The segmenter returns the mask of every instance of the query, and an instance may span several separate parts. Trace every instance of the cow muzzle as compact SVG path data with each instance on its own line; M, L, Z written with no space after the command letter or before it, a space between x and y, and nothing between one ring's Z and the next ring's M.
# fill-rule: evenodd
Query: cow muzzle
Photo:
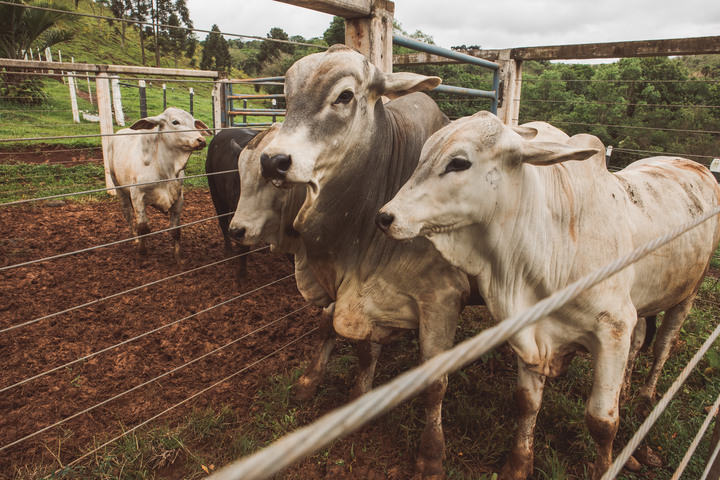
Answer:
M278 180L285 181L287 173L292 165L292 157L284 154L278 154L271 156L267 154L262 154L260 159L261 163L261 172L264 179L269 181L274 180Z
M246 228L242 227L238 228L230 228L228 232L228 237L235 242L242 244L245 238Z
M390 214L386 212L381 212L376 215L375 222L378 228L383 232L387 234L389 230L395 219L394 215Z

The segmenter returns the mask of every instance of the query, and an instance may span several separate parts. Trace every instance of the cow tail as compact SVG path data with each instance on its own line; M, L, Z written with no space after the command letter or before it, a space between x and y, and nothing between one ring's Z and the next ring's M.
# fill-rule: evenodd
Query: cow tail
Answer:
M641 347L641 351L644 352L649 348L655 337L657 329L656 318L657 320L657 314L652 316L644 317L646 322L646 332L644 341Z

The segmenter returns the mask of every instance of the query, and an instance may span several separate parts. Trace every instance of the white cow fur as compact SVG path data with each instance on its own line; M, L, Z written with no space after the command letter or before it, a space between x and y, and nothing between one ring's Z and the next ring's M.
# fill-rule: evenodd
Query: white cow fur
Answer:
M182 181L186 164L192 152L206 147L204 136L211 135L206 125L183 110L172 107L165 110L161 115L140 119L127 129L119 130L116 135L110 138L109 147L109 171L113 182L116 187L169 179L179 180L117 189L118 198L124 215L133 236L146 234L150 231L145 206L150 205L170 214L170 227L178 227L183 202ZM176 229L171 231L175 244L175 258L180 261L180 230ZM142 256L146 253L145 239L139 238L139 251ZM139 129L159 134L137 134Z
M522 311L551 294L622 255L719 204L720 188L708 170L693 161L674 157L657 157L641 160L615 175L606 171L603 145L595 136L577 135L566 143L528 142L492 114L484 112L459 120L435 133L425 144L419 166L397 196L382 208L377 222L396 240L426 235L449 262L477 277L480 290L494 319L503 319ZM515 335L509 342L518 355L519 370L517 399L519 414L518 428L509 460L502 471L501 478L524 479L532 472L534 423L540 405L545 376L559 375L577 350L588 350L595 360L593 386L586 404L586 423L598 449L593 476L597 479L611 464L612 442L619 426L618 399L636 317L666 312L659 336L672 339L686 317L720 237L718 218L711 219L586 292L554 313ZM644 386L654 392L655 384Z

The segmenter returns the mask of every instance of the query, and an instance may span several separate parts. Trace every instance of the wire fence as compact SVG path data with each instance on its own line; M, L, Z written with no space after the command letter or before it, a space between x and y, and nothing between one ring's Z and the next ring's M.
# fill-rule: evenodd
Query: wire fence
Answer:
M328 416L316 426L308 427L282 440L280 444L218 474L213 478L267 478L300 458L357 428L402 401L414 395L440 375L461 366L486 353L524 325L544 315L577 292L600 280L633 260L625 258L618 261L592 278L579 282L520 316L486 331L471 341L435 358L417 370L406 374ZM59 84L53 87L52 109L21 106L0 109L0 114L14 116L30 112L34 114L54 114L50 119L28 118L25 126L33 132L48 128L48 133L33 135L4 133L0 145L63 141L93 141L96 145L50 150L43 147L33 147L36 154L66 153L99 149L100 139L115 134L52 133L94 127L95 123L66 123L72 111L67 105L67 87ZM0 389L4 393L70 368L239 300L292 277L288 275L263 286L121 341L16 381ZM1 446L0 452L13 447L89 413L132 392L175 374L184 369L298 313L302 309L297 309L267 324L133 387ZM133 293L238 259L233 257L197 267L20 322L0 330L4 334ZM237 371L139 423L65 465L76 465L108 445L133 432L234 377L243 373L314 332L318 328L313 328ZM552 123L577 128L608 128L629 131L628 136L656 133L718 136L720 130L584 122L556 119ZM623 103L603 101L575 101L522 98L520 106L534 103L553 106L575 106L669 108L715 111L719 105ZM638 433L639 443L677 390L718 335L717 328L667 394ZM184 92L189 84L195 84L207 94L214 80L152 77L146 75L145 81L182 85L182 90L166 92L170 104L187 106L188 95ZM1 273L134 241L139 236L0 267ZM707 165L714 156L689 152L662 152L640 148L616 146L614 150L636 158L661 154L688 157ZM106 192L116 187L40 196L1 203L0 208ZM137 89L124 86L121 90L123 102L133 118L139 114L141 100ZM529 83L550 81L629 84L633 81L615 80L548 80L526 76L522 80ZM197 116L210 124L213 117L209 100L196 103ZM607 478L613 478L634 450L631 443L618 458ZM320 49L328 47L300 42L285 41L223 32L223 35L301 45ZM41 179L55 174L9 175L0 183ZM160 87L149 85L151 111L160 112ZM18 72L23 75L42 77L49 83L60 75L41 72ZM152 23L92 15L80 14L85 17L147 25ZM698 434L699 440L718 408L717 400ZM220 216L209 216L175 228L183 228L214 220ZM79 79L94 79L92 75L65 72L61 76ZM678 468L679 476L697 444L695 441ZM81 98L82 109L97 113L96 106ZM138 76L122 75L115 78L129 82L138 82ZM9 194L29 193L29 187L1 192ZM451 103L469 102L477 99L458 98L442 100ZM652 80L664 84L682 84L683 80ZM19 152L3 151L0 156L10 158ZM185 176L185 179L206 178L206 174ZM695 79L692 81L709 84L718 81ZM60 165L77 165L74 161L52 163ZM162 229L145 236L157 235L172 229ZM92 100L93 87L84 89ZM42 185L31 189L33 193L42 191ZM155 181L121 187L149 185ZM191 29L195 32L211 33L205 30ZM82 184L71 184L64 187L73 188ZM231 170L214 174L236 173ZM29 6L41 10L55 10ZM0 4L13 5L1 0ZM56 118L60 112L64 119ZM621 167L610 165L615 170Z

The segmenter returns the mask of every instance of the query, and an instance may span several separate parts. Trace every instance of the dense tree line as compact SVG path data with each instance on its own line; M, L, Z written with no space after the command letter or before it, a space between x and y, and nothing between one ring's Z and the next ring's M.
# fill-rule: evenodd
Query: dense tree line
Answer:
M590 133L597 136L606 144L614 146L613 165L623 166L630 161L659 153L681 154L705 163L720 155L720 144L718 137L720 130L720 83L711 76L688 68L691 58L648 57L644 58L626 58L614 63L597 65L579 65L543 62L527 62L524 66L520 122L544 120L554 124L571 134Z

